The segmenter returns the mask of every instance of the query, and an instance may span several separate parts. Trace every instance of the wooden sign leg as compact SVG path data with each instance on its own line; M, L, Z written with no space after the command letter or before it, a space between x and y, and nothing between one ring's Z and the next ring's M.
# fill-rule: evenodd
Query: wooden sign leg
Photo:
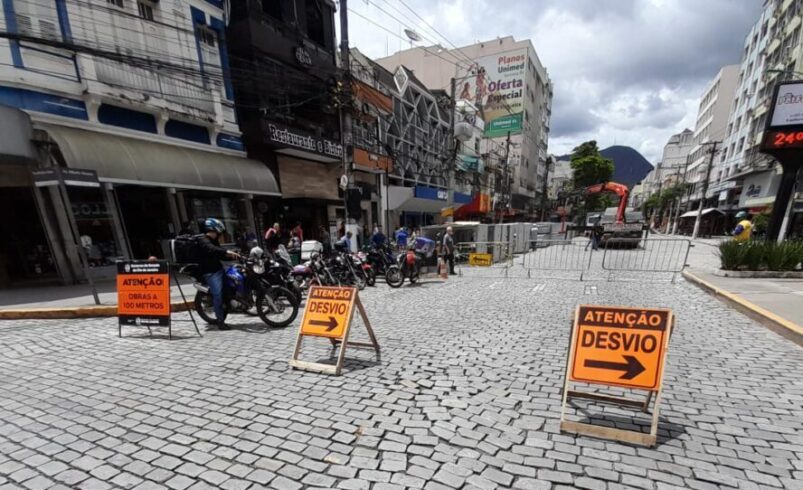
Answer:
M346 348L347 348L349 335L351 326L351 321L348 322L350 323L346 325L342 340L340 343L340 350L335 368L334 375L340 375L344 364Z
M380 347L377 340L371 325L370 321L362 303L358 295L356 299L356 304L369 335L372 344L378 355L380 351Z

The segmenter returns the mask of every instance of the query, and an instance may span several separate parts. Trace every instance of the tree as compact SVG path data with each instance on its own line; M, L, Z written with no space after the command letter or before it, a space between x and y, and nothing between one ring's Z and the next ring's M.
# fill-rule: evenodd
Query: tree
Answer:
M573 173L573 184L575 189L582 189L595 184L607 182L612 178L614 171L614 165L613 161L602 156L599 151L596 141L593 140L583 143L574 149L570 159Z

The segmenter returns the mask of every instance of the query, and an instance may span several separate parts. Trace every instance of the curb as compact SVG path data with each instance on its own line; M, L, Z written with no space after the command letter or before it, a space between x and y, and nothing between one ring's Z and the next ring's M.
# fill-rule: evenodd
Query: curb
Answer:
M682 271L683 277L692 283L743 313L760 322L771 330L803 347L803 327L787 320L735 294L721 289L695 275L687 270Z
M0 320L41 319L64 319L87 318L112 317L117 316L117 305L110 305L108 306L90 306L55 308L6 309L0 311ZM171 311L176 312L185 311L189 308L195 307L193 301L181 302L181 301L171 303Z

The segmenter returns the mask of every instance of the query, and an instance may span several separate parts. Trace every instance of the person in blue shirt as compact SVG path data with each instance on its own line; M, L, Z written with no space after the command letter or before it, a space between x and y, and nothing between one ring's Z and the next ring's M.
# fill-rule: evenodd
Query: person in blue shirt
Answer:
M339 241L341 247L343 247L344 251L351 252L351 240L352 236L353 236L351 231L347 231L345 235L343 235Z
M400 249L406 249L407 245L408 235L404 227L400 227L398 231L397 231L395 236L396 240L397 247Z
M380 247L384 245L387 239L383 233L381 227L377 227L375 231L371 237L371 241L376 247Z

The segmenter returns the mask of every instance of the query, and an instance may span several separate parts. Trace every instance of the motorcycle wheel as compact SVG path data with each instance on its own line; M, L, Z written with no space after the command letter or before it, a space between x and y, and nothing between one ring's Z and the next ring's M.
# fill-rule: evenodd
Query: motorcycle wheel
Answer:
M376 275L375 270L371 269L366 272L366 281L368 286L373 287L375 286L376 282Z
M303 298L303 292L300 286L294 281L290 281L286 286L289 291L295 295L297 304L300 304Z
M354 278L354 284L360 291L364 290L367 285L367 280L365 274L361 272L360 272L353 274Z
M266 325L276 328L282 328L288 326L297 316L299 307L299 303L294 294L285 288L281 287L272 287L257 299L257 310L260 318ZM266 299L268 296L276 307L275 310Z
M214 312L211 294L198 291L195 296L194 303L195 309L198 315L207 323L211 325L217 325L217 320Z
M389 286L393 288L398 288L402 286L404 281L404 277L401 271L398 266L390 266L387 270L385 275L386 281Z

